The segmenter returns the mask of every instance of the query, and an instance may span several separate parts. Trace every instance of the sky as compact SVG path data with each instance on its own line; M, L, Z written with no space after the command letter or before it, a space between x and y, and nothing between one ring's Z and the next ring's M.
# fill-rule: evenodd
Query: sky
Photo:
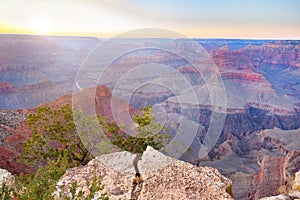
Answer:
M300 0L0 0L0 33L29 34L58 35L68 35L110 37L129 31L136 29L147 28L158 28L171 30L192 38L238 38L261 39L300 39Z

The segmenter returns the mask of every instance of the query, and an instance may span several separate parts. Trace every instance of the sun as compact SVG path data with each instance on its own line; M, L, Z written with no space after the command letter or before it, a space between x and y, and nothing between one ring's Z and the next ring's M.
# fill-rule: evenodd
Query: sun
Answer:
M32 31L38 34L47 34L52 31L53 27L54 26L53 21L50 16L43 14L36 14L32 19L31 27Z

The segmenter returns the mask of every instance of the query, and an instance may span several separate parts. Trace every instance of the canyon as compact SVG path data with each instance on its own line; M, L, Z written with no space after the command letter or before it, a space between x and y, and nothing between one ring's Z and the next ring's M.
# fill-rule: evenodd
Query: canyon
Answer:
M110 64L105 72L101 67L101 63L94 66L86 66L89 52L104 41L96 38L0 35L0 87L1 139L1 158L0 167L15 173L24 172L25 166L18 165L16 161L21 149L21 143L31 134L26 125L26 114L33 112L38 105L44 104L54 107L72 102L72 91L83 93L80 106L88 110L91 103L95 105L95 110L115 121L111 102L125 106L117 112L132 112L142 106L153 105L154 111L161 111L164 115L156 114L156 119L162 117L170 135L174 138L182 119L199 128L190 141L190 150L178 158L198 166L208 166L216 168L224 175L233 181L233 190L235 199L254 199L277 195L280 185L290 186L294 175L300 168L300 81L300 41L292 40L249 40L195 39L206 53L202 55L207 65L215 67L216 71L208 71L218 77L219 85L224 91L212 93L211 87L205 76L206 68L197 69L185 59L171 52L167 52L162 49L143 49L120 56ZM163 67L152 70L145 67L140 71L134 66L154 63L169 66L172 70ZM221 130L217 138L212 138L208 133L215 119ZM134 46L142 41L124 41L120 46ZM198 156L202 147L210 149L205 156ZM164 42L158 39L146 42L145 46ZM88 85L98 78L99 88L94 95L96 85ZM186 127L185 132L193 132L193 127ZM85 71L84 76L78 77L78 71ZM185 87L182 80L188 81L190 87ZM180 41L175 45L182 47ZM96 77L101 72L104 76ZM87 98L93 94L95 98Z

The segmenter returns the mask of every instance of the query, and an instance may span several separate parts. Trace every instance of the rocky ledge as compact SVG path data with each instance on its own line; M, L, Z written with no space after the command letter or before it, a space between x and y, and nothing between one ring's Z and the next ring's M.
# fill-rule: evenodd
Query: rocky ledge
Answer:
M137 181L136 172L133 163L137 155L124 151L101 156L89 162L88 165L69 169L57 184L57 194L61 192L59 188L63 186L65 194L69 193L71 184L76 181L78 186L78 190L82 190L88 194L89 192L86 186L86 180L91 181L94 176L101 176L104 189L109 195L111 200L118 199L200 199L204 200L215 199L233 199L232 194L232 184L230 180L220 174L218 170L210 167L197 167L188 163L172 158L168 157L148 146L148 147L139 161L137 167L142 176ZM96 193L95 199L100 195Z

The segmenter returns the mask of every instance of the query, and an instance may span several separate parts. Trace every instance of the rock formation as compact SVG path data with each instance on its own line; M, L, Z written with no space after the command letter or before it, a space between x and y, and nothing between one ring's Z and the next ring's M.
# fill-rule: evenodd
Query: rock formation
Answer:
M111 154L107 154L99 157L89 162L86 166L69 169L57 184L58 194L60 186L64 185L65 191L67 194L72 182L76 181L78 185L78 189L85 191L85 186L86 180L91 180L93 175L102 176L102 182L105 186L103 190L108 192L111 199L187 199L233 199L231 195L231 181L223 176L215 169L208 167L197 167L185 162L168 157L148 146L141 159L137 164L141 174L142 184L139 185L140 189L133 191L134 186L133 181L135 177L135 171L132 163L136 155L126 152L119 152Z
M0 187L2 187L2 185L5 181L6 184L13 184L14 177L13 176L11 173L4 169L1 169L0 167Z
M226 140L216 147L210 154L210 160L199 163L202 166L210 166L219 169L221 173L232 180L233 180L233 189L236 199L256 199L279 194L278 189L282 186L286 186L287 188L291 188L294 175L300 169L300 151L299 138L300 130L282 130L277 128L273 128L246 134L238 139L237 137L227 133Z
M5 169L14 174L18 174L21 172L25 172L27 167L24 164L16 162L19 156L22 148L23 143L30 134L26 121L26 115L27 115L25 110L13 111L4 109L0 109L0 168Z
M296 173L295 174L295 178L292 184L293 184L292 189L287 191L284 191L285 194L282 194L277 196L267 197L260 199L261 200L300 200L300 171Z

